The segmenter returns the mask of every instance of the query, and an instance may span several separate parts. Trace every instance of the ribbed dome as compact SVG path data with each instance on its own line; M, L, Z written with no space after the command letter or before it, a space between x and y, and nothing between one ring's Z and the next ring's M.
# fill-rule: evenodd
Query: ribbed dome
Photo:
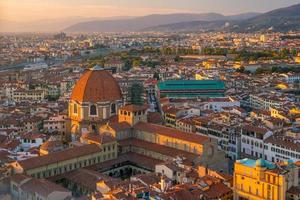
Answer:
M95 66L94 68L85 72L77 82L74 87L71 96L71 100L82 102L94 102L92 103L100 102L122 100L122 94L119 86L117 82L114 78L109 72L98 66Z

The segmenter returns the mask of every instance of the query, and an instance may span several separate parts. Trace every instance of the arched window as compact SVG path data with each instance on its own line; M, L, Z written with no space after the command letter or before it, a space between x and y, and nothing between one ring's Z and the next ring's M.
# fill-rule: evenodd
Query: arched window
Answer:
M74 104L73 109L73 113L77 114L78 110L77 112L77 104Z
M97 109L95 105L91 105L90 108L90 115L97 115Z
M116 112L116 107L115 103L112 103L111 106L111 114L115 114Z

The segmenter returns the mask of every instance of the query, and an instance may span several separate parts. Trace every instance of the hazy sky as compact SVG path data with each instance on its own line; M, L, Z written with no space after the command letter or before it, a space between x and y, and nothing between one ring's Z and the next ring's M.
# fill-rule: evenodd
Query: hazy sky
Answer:
M21 22L26 22L44 19L64 18L77 16L90 17L100 17L123 16L137 16L158 13L196 12L200 13L209 12L216 12L226 14L234 14L253 11L260 12L268 11L276 8L288 6L294 4L300 3L300 0L0 0L0 19L5 20Z

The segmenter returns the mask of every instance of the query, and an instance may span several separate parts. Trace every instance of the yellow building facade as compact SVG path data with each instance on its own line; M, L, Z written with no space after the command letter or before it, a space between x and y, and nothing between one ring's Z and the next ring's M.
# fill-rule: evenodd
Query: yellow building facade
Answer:
M295 62L298 63L300 63L300 53L298 53L298 54L295 58Z
M233 187L235 200L286 200L287 196L286 195L289 189L293 187L298 186L298 167L292 163L289 162L277 164L272 163L262 159L256 160L246 159L236 161L234 168L234 183Z
M36 102L37 101L41 101L45 99L45 92L42 90L31 90L19 89L21 90L17 90L13 91L12 98L15 102L32 101Z

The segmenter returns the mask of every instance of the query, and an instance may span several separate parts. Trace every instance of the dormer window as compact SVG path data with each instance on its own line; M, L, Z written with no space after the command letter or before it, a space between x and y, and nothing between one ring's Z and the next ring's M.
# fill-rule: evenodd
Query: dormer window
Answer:
M91 105L90 108L90 115L95 116L97 115L97 109L95 105Z

